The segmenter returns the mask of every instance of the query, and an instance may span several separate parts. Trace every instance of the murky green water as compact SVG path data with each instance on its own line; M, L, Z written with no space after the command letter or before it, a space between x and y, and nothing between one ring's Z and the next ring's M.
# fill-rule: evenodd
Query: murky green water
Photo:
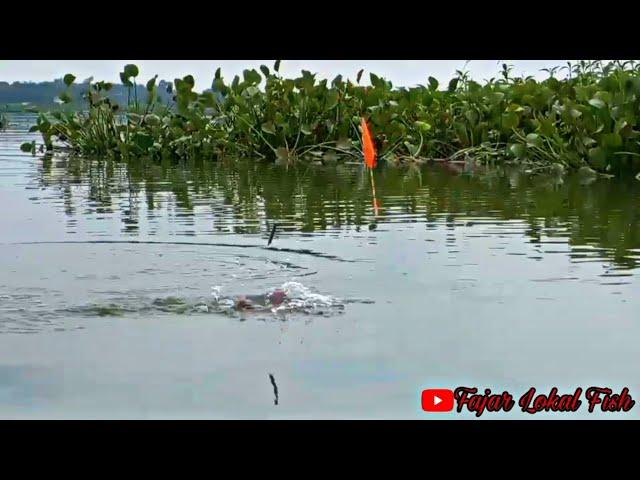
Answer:
M447 169L440 166L380 170L375 177L382 210L377 218L373 214L369 181L359 165L274 166L245 161L225 164L135 165L20 153L19 144L35 136L26 132L28 117L13 116L11 128L0 136L0 418L434 418L420 410L420 392L427 387L453 388L462 385L511 391L517 398L532 385L543 391L555 386L567 393L594 385L628 388L639 399L640 319L638 267L640 260L640 181L534 178L515 172ZM304 308L243 314L219 306L241 294L260 294L284 285ZM270 372L279 388L279 404L274 406ZM272 246L266 246L272 224L278 225ZM557 418L592 417L583 412ZM504 418L519 418L515 409ZM637 406L625 416L637 417ZM605 418L625 418L620 412Z

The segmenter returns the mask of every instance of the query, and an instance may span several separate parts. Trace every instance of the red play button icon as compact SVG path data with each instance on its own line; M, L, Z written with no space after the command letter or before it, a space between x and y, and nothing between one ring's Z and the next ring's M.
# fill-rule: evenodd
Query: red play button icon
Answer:
M422 392L422 410L429 412L447 412L453 410L454 406L454 395L452 390L446 389L427 389Z

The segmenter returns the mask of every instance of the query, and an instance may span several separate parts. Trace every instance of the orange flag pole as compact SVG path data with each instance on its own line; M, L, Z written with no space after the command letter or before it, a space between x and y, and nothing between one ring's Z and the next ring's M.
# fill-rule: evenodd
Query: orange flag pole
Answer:
M361 120L363 153L366 167L369 169L372 189L374 212L377 217L378 213L378 204L376 196L374 176L373 175L373 170L376 166L377 162L377 156L372 134L366 121L363 117Z
M373 202L374 212L377 217L378 215L378 203L376 195L375 184L373 173L373 169L369 169L371 182L372 190Z

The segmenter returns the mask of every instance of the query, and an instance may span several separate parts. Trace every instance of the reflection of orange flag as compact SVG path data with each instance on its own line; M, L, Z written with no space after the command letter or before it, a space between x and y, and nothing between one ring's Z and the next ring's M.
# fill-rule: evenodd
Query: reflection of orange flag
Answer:
M363 150L365 161L366 166L371 169L375 168L377 160L376 155L376 151L371 132L367 123L363 117L362 120L362 136Z

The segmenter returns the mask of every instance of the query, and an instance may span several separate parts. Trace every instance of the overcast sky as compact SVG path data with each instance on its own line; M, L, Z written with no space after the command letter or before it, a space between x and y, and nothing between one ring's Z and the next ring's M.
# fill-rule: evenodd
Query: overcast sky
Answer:
M146 80L156 74L162 79L170 80L189 74L194 75L197 89L209 88L216 68L221 66L223 75L229 81L246 68L258 68L262 63L272 68L273 60L126 60L0 60L0 81L46 81L61 77L67 73L73 73L80 81L92 75L96 80L119 81L118 73L126 63L134 63L140 67L142 80ZM368 79L368 73L373 72L390 80L397 86L412 86L420 83L425 84L428 76L433 76L442 82L448 81L453 75L456 69L461 69L465 64L464 60L313 60L282 60L280 72L286 76L298 75L302 68L318 74L320 78L332 78L341 73L345 77L353 79L361 68L365 69L364 79ZM484 80L498 75L501 63L505 62L513 65L515 74L525 74L539 77L547 75L539 70L546 67L566 65L566 60L474 60L469 62L467 68L476 80Z

